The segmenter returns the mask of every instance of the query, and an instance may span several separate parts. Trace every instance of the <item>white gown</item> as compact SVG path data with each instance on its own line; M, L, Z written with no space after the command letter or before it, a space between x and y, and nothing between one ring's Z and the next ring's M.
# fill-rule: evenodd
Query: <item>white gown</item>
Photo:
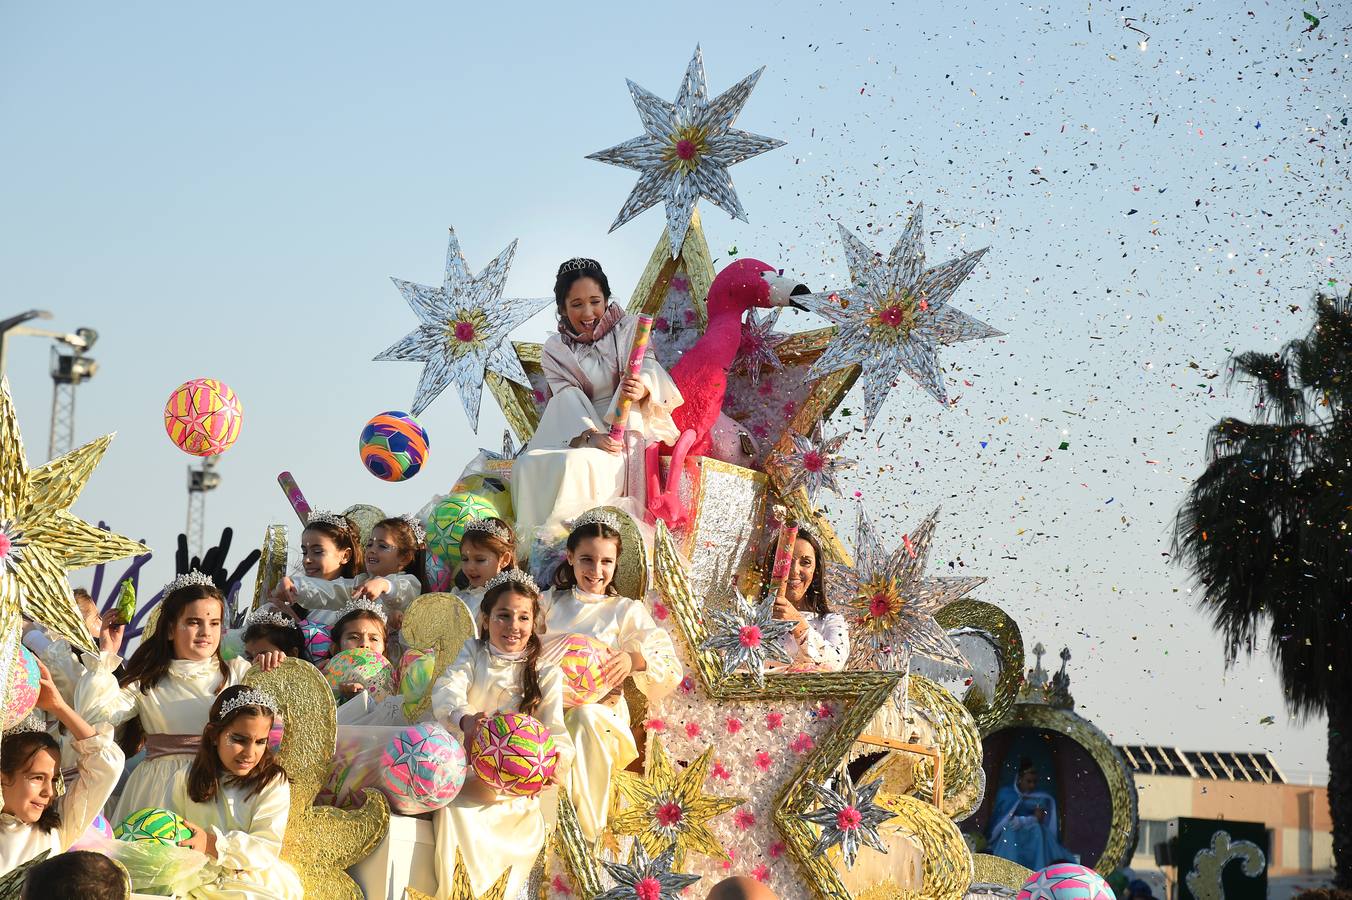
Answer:
M484 587L477 588L456 588L453 592L462 602L469 611L473 622L478 626L482 601L486 592Z
M550 591L541 600L547 628L545 656L569 634L584 634L595 638L617 650L640 653L646 662L647 670L631 674L636 687L652 700L669 694L681 682L682 670L669 633L658 625L644 603L627 597L592 594L575 589ZM567 784L584 835L592 841L606 828L612 772L626 768L639 755L630 724L630 712L621 692L612 700L578 706L566 711L564 717L577 754Z
M643 449L652 441L674 442L680 433L670 415L682 402L682 396L649 347L638 377L650 391L642 401L632 405L625 428L634 435L626 438L626 450L615 455L596 448L569 448L568 443L589 428L608 433L619 397L618 390L639 320L629 314L596 343L577 343L557 333L547 338L542 356L550 397L533 437L512 468L512 493L518 540L518 558L529 558L539 528L561 522L595 506L611 504L626 496L632 499L630 512L641 519L644 506Z
M0 874L8 872L44 851L54 854L64 852L85 833L110 796L121 774L124 762L123 753L113 741L112 727L105 724L97 727L95 736L72 743L77 759L79 777L56 802L60 808L61 824L53 830L45 832L8 814L0 813Z
M331 627L340 617L340 612L352 599L352 592L371 578L363 573L353 578L338 578L331 581L307 576L294 576L292 580L296 593L295 602L310 611L307 620ZM389 613L401 612L422 593L421 584L415 576L405 573L384 576L392 583L391 590L377 598Z
M223 778L213 799L204 803L192 802L187 793L187 771L175 775L171 788L172 804L168 807L189 822L216 836L216 858L210 861L183 896L192 900L301 900L304 888L294 869L280 858L290 805L290 788L285 778L275 780L256 795L249 797L228 778Z
M148 739L154 736L189 736L199 739L206 724L211 705L220 691L239 682L250 667L249 662L239 658L226 662L228 676L222 681L216 657L201 661L173 660L166 675L145 694L136 682L120 689L112 672L122 660L110 651L95 658L87 653L84 658L88 671L76 687L76 709L90 724L107 723L116 727L138 716ZM146 759L131 772L110 821L115 824L139 809L168 806L175 775L189 769L194 751Z
M508 868L512 869L504 897L515 898L525 885L546 837L546 800L552 812L555 788L550 788L532 798L498 794L471 774L460 794L448 806L433 812L436 840L436 866L441 900L450 897L455 853L459 848L475 897L486 891ZM495 652L485 639L471 639L464 644L458 657L433 686L433 711L438 722L463 741L459 725L462 716L480 713L487 715L520 710L523 662ZM562 783L574 757L574 748L564 721L562 675L555 665L539 665L538 672L542 698L533 716L552 732L559 755L557 774Z
M793 661L792 665L798 667L809 667L818 671L835 672L844 670L849 654L849 634L846 620L839 613L827 613L824 617L807 610L801 612L808 629L801 645L791 632L781 639L781 646Z

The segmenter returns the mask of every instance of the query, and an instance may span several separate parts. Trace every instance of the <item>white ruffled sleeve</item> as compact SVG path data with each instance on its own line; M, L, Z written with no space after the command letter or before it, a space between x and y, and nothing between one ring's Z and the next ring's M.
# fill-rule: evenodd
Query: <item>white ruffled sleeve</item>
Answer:
M91 726L103 723L118 726L135 717L139 711L140 692L137 682L121 688L113 672L123 662L118 655L111 651L106 651L96 656L87 653L82 657L87 670L76 684L74 708Z
M216 861L222 868L234 870L266 870L275 866L279 858L289 813L290 799L290 786L283 777L264 788L256 798L257 804L248 830L222 832L213 826L212 830L216 837Z
M575 755L575 749L564 720L563 695L563 676L561 670L556 666L545 664L538 664L537 673L542 696L534 717L549 729L553 737L558 756L556 776L562 783Z
M468 697L475 667L479 640L472 639L465 642L455 660L434 683L432 690L432 708L435 719L453 734L461 734L460 721L465 716L484 711L470 708Z
M672 692L681 680L682 672L670 634L656 623L644 603L630 598L620 598L624 606L618 642L621 650L640 653L646 664L646 670L632 674L635 685L649 699L657 699Z
M46 665L61 696L69 704L74 706L74 694L76 686L85 673L85 668L78 660L68 641L63 638L52 639L41 627L34 627L23 635L23 644Z
M105 723L97 726L94 736L71 742L78 757L77 762L79 777L60 801L61 823L59 827L60 848L63 852L82 836L109 799L122 773L124 765L124 754L114 741L112 726Z
M296 594L295 602L307 609L321 609L340 610L352 600L351 593L355 579L347 578L339 578L331 581L305 576L297 576L292 579Z
M384 576L391 584L391 590L383 594L378 598L390 612L401 612L415 599L422 594L421 582L412 574L402 573Z

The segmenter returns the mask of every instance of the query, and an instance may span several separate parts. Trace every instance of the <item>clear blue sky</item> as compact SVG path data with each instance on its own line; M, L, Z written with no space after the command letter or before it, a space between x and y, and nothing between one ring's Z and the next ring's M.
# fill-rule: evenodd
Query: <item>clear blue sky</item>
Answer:
M1103 5L818 3L687 3L671 5L327 4L6 4L0 11L0 314L36 306L53 310L56 326L98 328L100 374L79 392L78 438L120 433L77 507L160 550L147 578L166 578L186 507L186 458L166 440L159 417L168 391L191 376L221 377L238 391L248 413L242 438L222 461L223 487L209 499L209 532L229 524L251 542L269 521L293 522L274 475L290 468L317 507L367 502L410 511L455 479L472 445L497 445L502 419L487 396L477 443L454 396L446 394L423 417L434 441L430 465L412 483L385 486L359 468L355 437L370 414L409 405L420 366L370 360L415 323L388 277L438 279L450 224L476 270L514 238L522 240L507 288L515 295L547 295L556 263L580 252L603 260L623 298L663 228L657 210L607 236L633 175L582 158L640 132L624 77L672 99L695 43L703 44L711 92L769 65L738 125L789 145L732 169L750 224L702 208L716 256L735 246L825 287L845 278L833 220L864 229L876 248L890 249L911 202L924 201L931 260L988 244L993 249L953 302L1009 335L942 351L956 405L945 411L907 381L894 392L871 434L846 445L866 465L848 480L896 537L942 503L935 563L991 578L974 596L1000 601L1021 623L1029 643L1070 644L1080 709L1116 738L1208 749L1273 749L1288 770L1324 770L1323 724L1288 723L1266 659L1225 674L1219 645L1167 557L1171 516L1200 464L1207 425L1246 408L1246 393L1223 387L1230 349L1271 348L1309 328L1311 290L1331 278L1347 281L1347 22L1319 4L1155 3L1122 11ZM7 364L32 459L45 456L50 396L45 342L16 338ZM547 315L520 329L523 339L544 336ZM1144 51L1122 14L1151 35ZM1307 35L1304 7L1325 19Z

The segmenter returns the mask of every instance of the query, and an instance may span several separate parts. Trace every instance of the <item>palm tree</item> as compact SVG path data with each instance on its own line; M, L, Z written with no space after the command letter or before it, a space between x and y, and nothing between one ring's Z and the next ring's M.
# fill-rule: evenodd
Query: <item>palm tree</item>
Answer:
M1247 352L1234 357L1232 374L1254 383L1257 399L1254 422L1226 417L1209 430L1207 468L1193 485L1176 519L1175 556L1190 567L1203 589L1201 603L1226 642L1226 664L1252 652L1265 631L1290 712L1303 718L1327 715L1330 806L1337 887L1352 888L1352 529L1352 291L1345 297L1317 296L1315 325L1305 338L1290 342L1279 353Z

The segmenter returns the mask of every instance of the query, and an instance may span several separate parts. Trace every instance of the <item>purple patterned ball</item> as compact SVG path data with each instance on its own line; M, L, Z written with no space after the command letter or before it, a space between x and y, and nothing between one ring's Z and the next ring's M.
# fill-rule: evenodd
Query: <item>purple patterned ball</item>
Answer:
M1025 883L1015 900L1115 900L1115 894L1105 880L1094 870L1073 863L1057 863L1034 873Z

